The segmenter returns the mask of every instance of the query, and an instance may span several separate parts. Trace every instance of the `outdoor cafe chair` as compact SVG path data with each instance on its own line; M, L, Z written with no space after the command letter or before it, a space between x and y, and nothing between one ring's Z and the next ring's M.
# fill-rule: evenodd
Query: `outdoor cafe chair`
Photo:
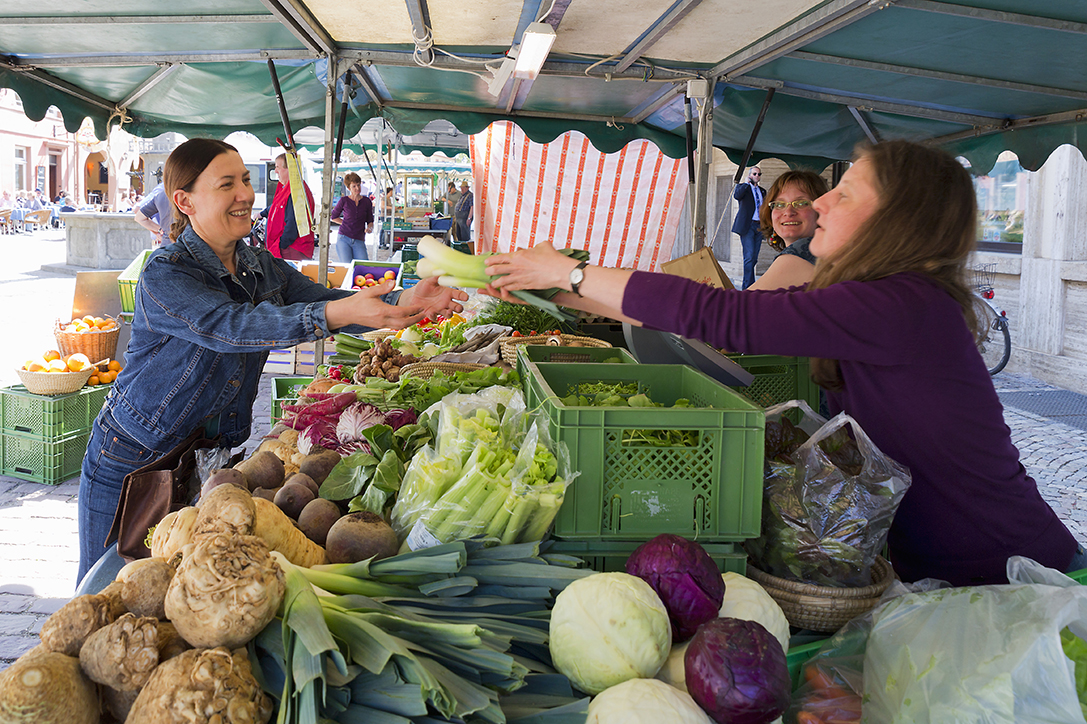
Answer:
M12 218L12 209L5 209L0 211L0 232L5 233L12 233L14 229Z
M29 212L23 217L24 229L31 224L41 227L47 227L51 224L52 210L48 208L41 209Z

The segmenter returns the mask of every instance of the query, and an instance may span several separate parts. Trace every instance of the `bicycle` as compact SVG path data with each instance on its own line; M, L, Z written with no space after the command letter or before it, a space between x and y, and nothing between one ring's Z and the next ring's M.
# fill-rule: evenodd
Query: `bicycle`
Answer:
M977 345L991 376L995 375L1004 369L1010 359L1011 349L1010 325L1005 311L997 308L991 301L995 295L993 285L996 263L981 264L974 268L974 285L977 294L982 303L975 305L978 312L979 334Z

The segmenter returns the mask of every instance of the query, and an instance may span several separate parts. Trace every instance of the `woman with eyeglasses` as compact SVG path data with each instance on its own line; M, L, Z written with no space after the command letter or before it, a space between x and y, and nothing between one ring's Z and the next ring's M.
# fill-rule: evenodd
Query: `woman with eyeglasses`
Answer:
M560 287L557 304L676 333L741 353L811 356L814 379L826 390L831 413L845 411L857 421L882 452L909 468L913 478L889 530L888 545L894 570L904 582L933 577L957 586L1005 582L1008 557L1021 555L1063 572L1087 568L1087 554L1045 500L1021 463L993 383L975 343L978 322L965 264L975 247L976 201L971 178L959 162L943 151L904 141L889 141L862 150L839 184L812 204L819 217L809 250L817 257L814 279L804 288L746 291L719 289L674 275L583 265L546 244L486 259L487 273L500 276L486 292L513 300L510 290Z
M810 171L788 171L775 180L767 195L767 201L760 210L760 225L763 236L771 247L779 252L767 270L749 289L774 289L805 285L814 277L816 260L808 248L816 229L818 215L813 206L813 202L828 191L827 183L818 175Z

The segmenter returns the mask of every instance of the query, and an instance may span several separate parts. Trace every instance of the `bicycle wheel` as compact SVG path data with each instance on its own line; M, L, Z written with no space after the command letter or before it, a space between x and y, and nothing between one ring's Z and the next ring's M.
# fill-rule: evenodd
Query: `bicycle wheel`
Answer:
M1011 339L1009 326L1007 320L996 312L989 304L979 304L979 324L983 329L983 333L978 341L978 348L984 360L990 375L995 375L1005 368L1010 358L1011 350Z

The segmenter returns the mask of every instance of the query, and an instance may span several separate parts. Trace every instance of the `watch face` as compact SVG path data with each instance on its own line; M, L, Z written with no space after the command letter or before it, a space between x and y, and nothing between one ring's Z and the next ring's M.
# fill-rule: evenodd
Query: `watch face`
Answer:
M576 268L570 272L570 280L573 285L579 285L583 281L584 277L584 270L581 268Z

